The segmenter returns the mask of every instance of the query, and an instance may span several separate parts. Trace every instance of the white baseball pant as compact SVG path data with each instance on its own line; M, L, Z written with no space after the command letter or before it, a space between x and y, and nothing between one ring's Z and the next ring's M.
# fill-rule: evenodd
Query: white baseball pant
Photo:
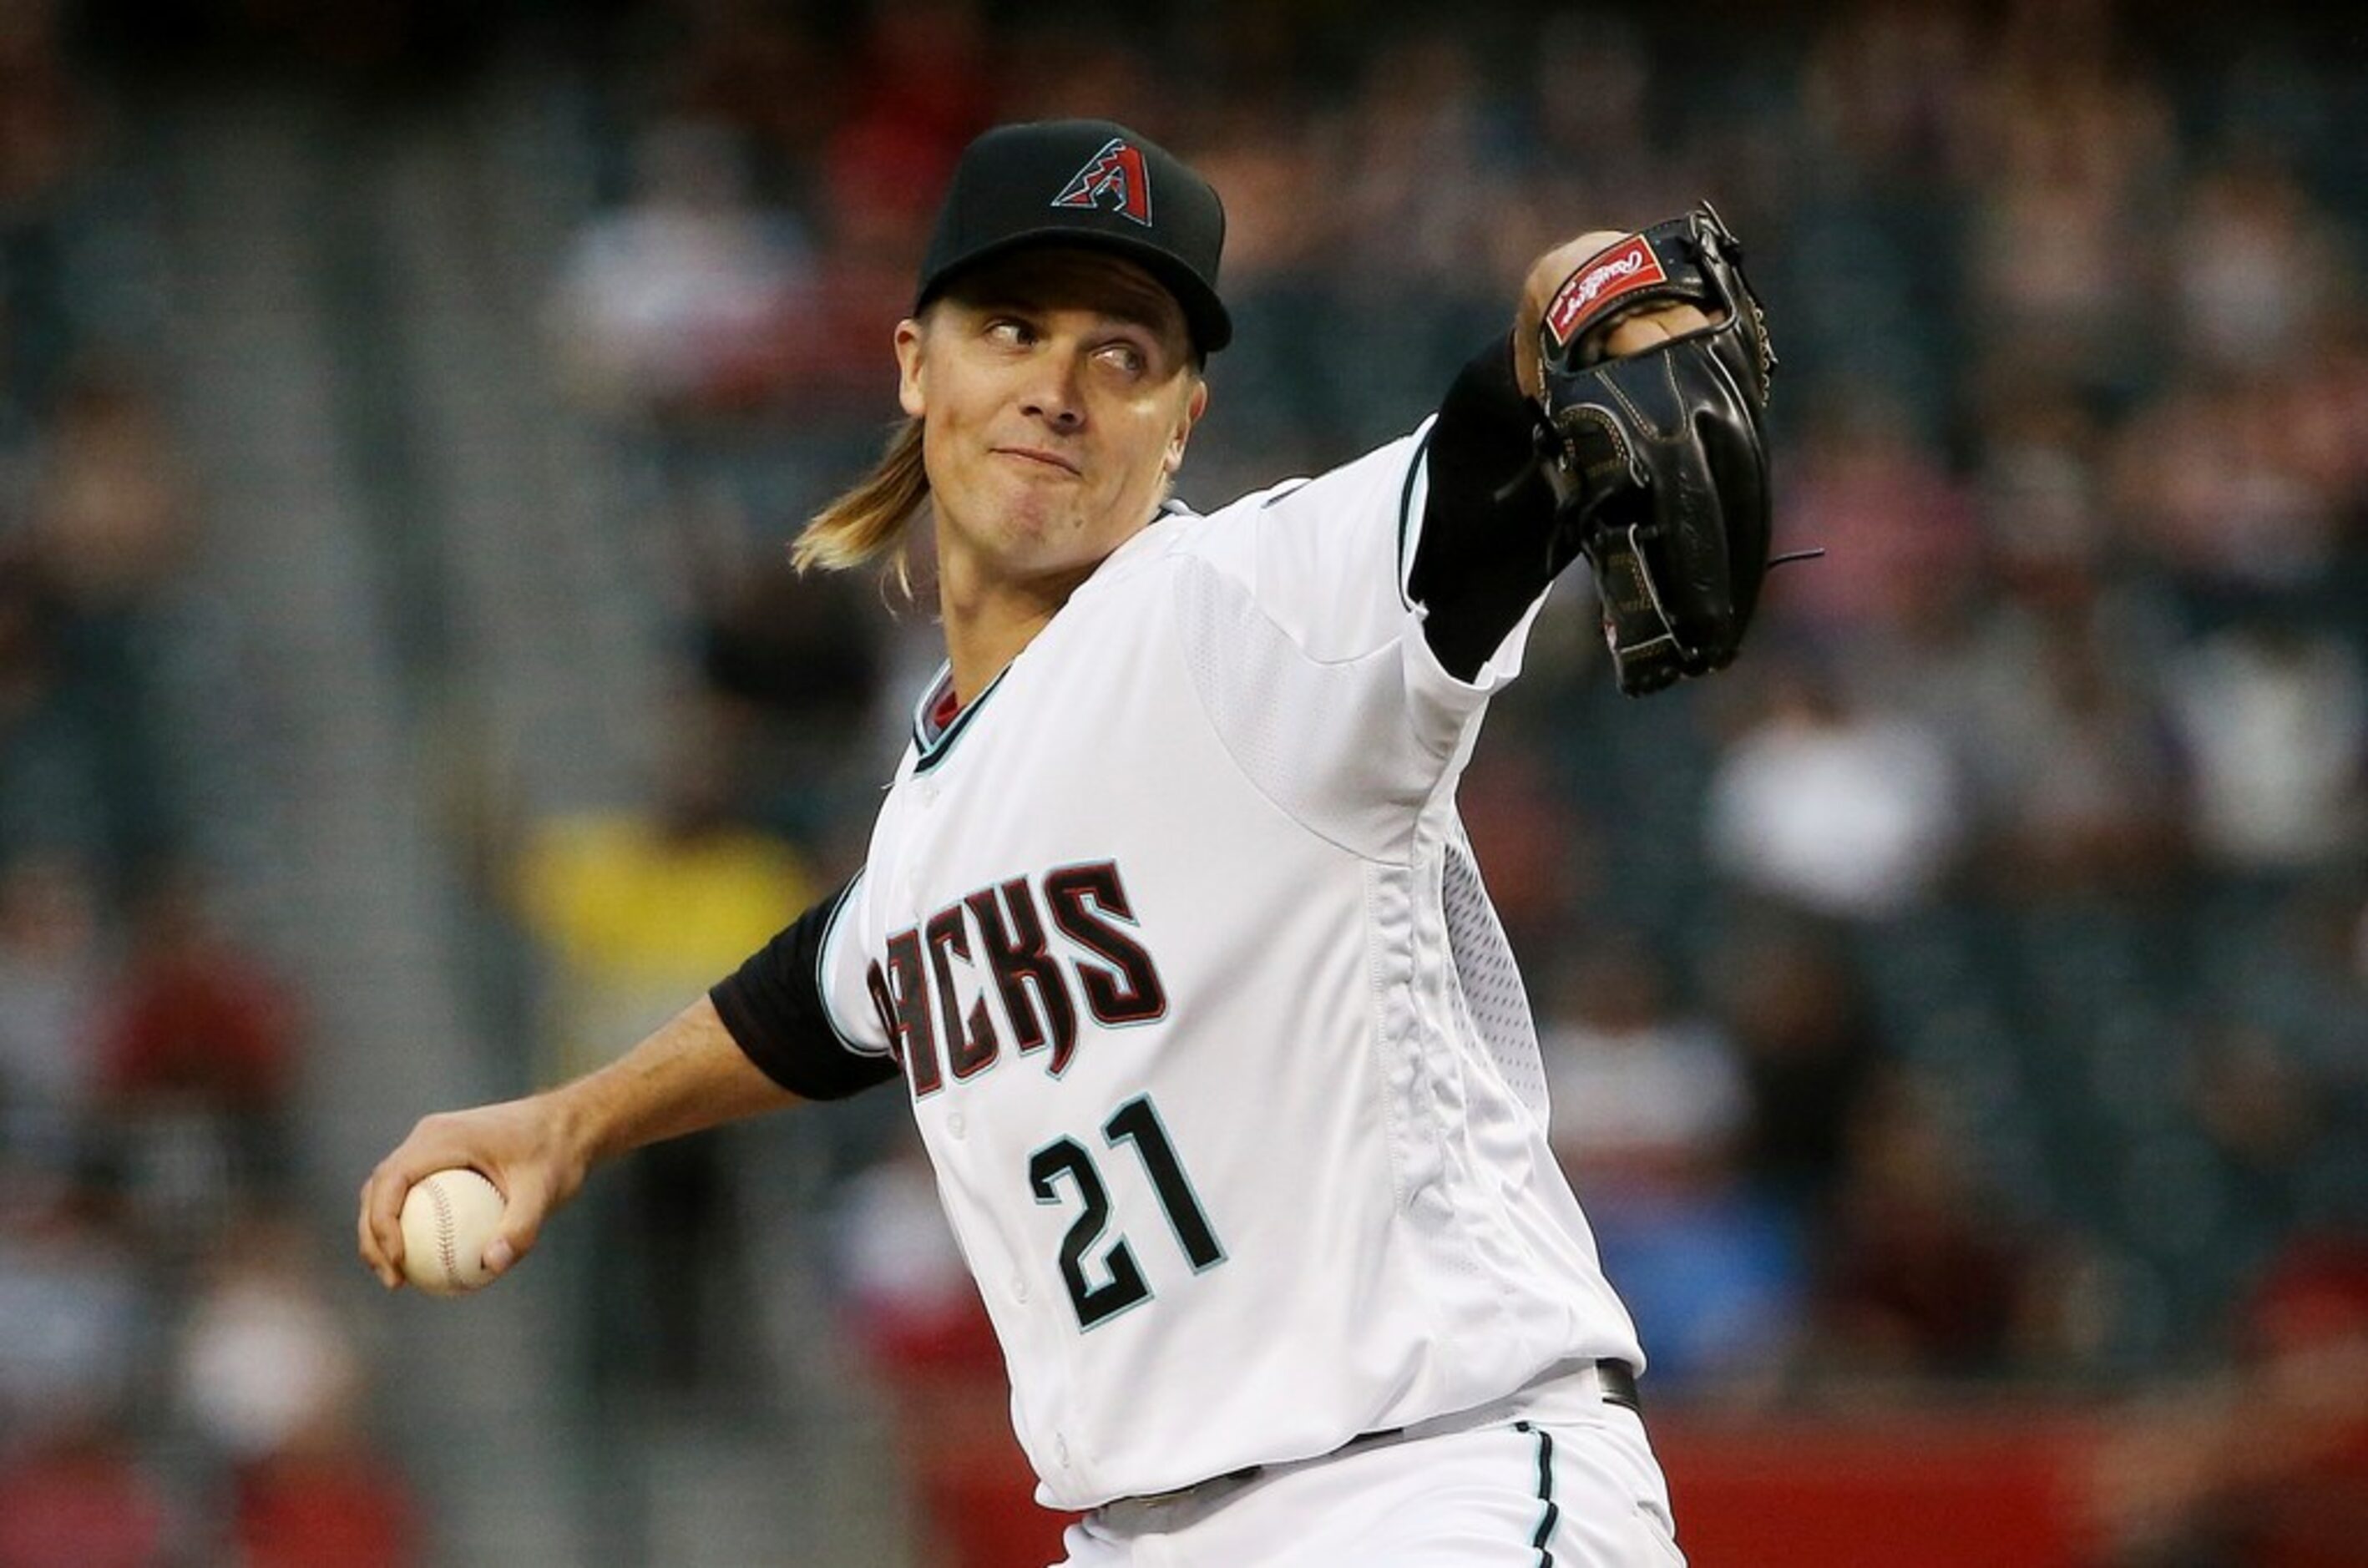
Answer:
M1264 1468L1247 1479L1213 1481L1158 1500L1124 1500L1092 1512L1066 1532L1064 1568L1674 1568L1686 1562L1675 1541L1667 1484L1636 1414L1604 1403L1583 1416L1367 1440L1323 1459Z

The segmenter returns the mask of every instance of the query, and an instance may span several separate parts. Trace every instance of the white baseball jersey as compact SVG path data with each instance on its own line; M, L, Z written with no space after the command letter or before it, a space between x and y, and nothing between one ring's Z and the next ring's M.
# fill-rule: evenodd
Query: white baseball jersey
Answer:
M996 681L955 715L941 676L879 816L864 870L828 914L814 959L822 999L843 1049L899 1065L953 1226L1005 1349L1017 1428L1050 1506L1076 1509L1333 1450L1357 1436L1499 1402L1573 1358L1643 1361L1629 1318L1602 1277L1588 1224L1549 1152L1544 1088L1526 994L1460 825L1452 794L1491 691L1517 673L1527 617L1470 684L1435 662L1403 581L1428 483L1418 435L1315 480L1253 495L1204 517L1172 507L1109 558Z

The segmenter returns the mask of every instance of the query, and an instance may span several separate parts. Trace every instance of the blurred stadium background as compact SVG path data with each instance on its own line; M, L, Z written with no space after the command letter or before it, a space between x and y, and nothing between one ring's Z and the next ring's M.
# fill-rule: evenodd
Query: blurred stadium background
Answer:
M1696 1562L2180 1568L2368 1561L2368 29L2336 8L2112 6L2104 0L1565 8L1502 3L768 4L0 0L0 1565L986 1564L1042 1562L992 1359L890 1096L673 1146L605 1175L501 1290L459 1305L380 1297L350 1257L353 1190L423 1111L525 1090L621 1049L851 868L934 643L927 614L784 572L782 541L874 449L894 411L886 345L951 155L990 120L1084 112L1124 119L1204 166L1233 210L1226 284L1241 324L1181 488L1201 504L1345 457L1420 418L1550 240L1714 199L1746 240L1776 329L1782 544L1830 551L1780 576L1745 663L1702 688L1633 704L1613 696L1582 597L1564 590L1467 782L1464 809L1547 1026L1562 1144L1653 1355L1654 1424Z

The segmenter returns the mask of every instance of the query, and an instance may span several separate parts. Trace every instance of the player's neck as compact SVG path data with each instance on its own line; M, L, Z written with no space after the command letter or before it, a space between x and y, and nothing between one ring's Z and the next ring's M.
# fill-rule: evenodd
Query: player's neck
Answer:
M939 580L941 621L957 701L966 705L989 685L1049 623L1092 569L1056 577L1014 581L975 569L975 564L951 558L941 561Z

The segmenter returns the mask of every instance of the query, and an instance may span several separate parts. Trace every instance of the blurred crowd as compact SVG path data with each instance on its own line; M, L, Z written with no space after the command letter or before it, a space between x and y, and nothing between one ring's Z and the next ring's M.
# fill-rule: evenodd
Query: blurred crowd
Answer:
M553 1072L612 1051L859 861L870 810L932 654L929 616L871 582L798 580L781 555L800 519L871 456L895 414L889 349L942 178L968 137L995 119L1096 113L1132 122L1208 172L1231 212L1224 285L1239 326L1179 485L1200 506L1338 461L1411 426L1505 317L1527 260L1577 230L1650 222L1708 197L1746 241L1778 349L1779 546L1827 551L1776 575L1742 663L1702 687L1633 703L1615 695L1580 584L1557 587L1523 678L1497 705L1462 797L1473 839L1541 1012L1560 1148L1646 1341L1656 1400L1724 1407L2036 1390L2157 1401L2146 1449L2107 1454L2099 1492L2123 1563L2337 1562L2368 1514L2368 66L2285 16L2139 17L2100 0L1807 6L1705 28L1611 7L1255 6L1059 9L951 0L854 8L651 1L522 35L584 86L599 200L551 267L544 335L553 375L634 480L635 528L660 540L698 718L654 798L518 834L508 912L558 975L539 1050ZM0 7L0 1563L154 1561L169 1520L200 1518L257 1562L401 1561L404 1493L361 1435L366 1366L279 1213L288 1087L306 1056L302 999L211 920L163 740L146 719L164 589L203 530L153 377L71 284L105 101L35 5ZM902 1142L887 1124L835 1183L834 1299L913 1422L917 1468L960 1517L1000 1377ZM721 1279L746 1298L749 1244L712 1221L735 1177L729 1150L650 1165L615 1208L649 1251L658 1349L610 1373L725 1392L734 1310L673 1306ZM308 1496L361 1533L335 1555L270 1556ZM61 1557L11 1533L40 1517L121 1544ZM2226 1453L2226 1414L2282 1437Z
M155 324L140 258L120 254L118 143L106 85L74 61L65 14L46 4L0 6L0 1563L14 1568L189 1563L384 1565L413 1562L414 1503L401 1475L369 1437L366 1341L328 1302L320 1272L333 1254L294 1217L289 1179L290 1097L307 1050L304 1000L222 919L214 869L202 863L162 692L192 672L173 668L178 576L202 542L201 503L165 412L168 369L141 340Z

